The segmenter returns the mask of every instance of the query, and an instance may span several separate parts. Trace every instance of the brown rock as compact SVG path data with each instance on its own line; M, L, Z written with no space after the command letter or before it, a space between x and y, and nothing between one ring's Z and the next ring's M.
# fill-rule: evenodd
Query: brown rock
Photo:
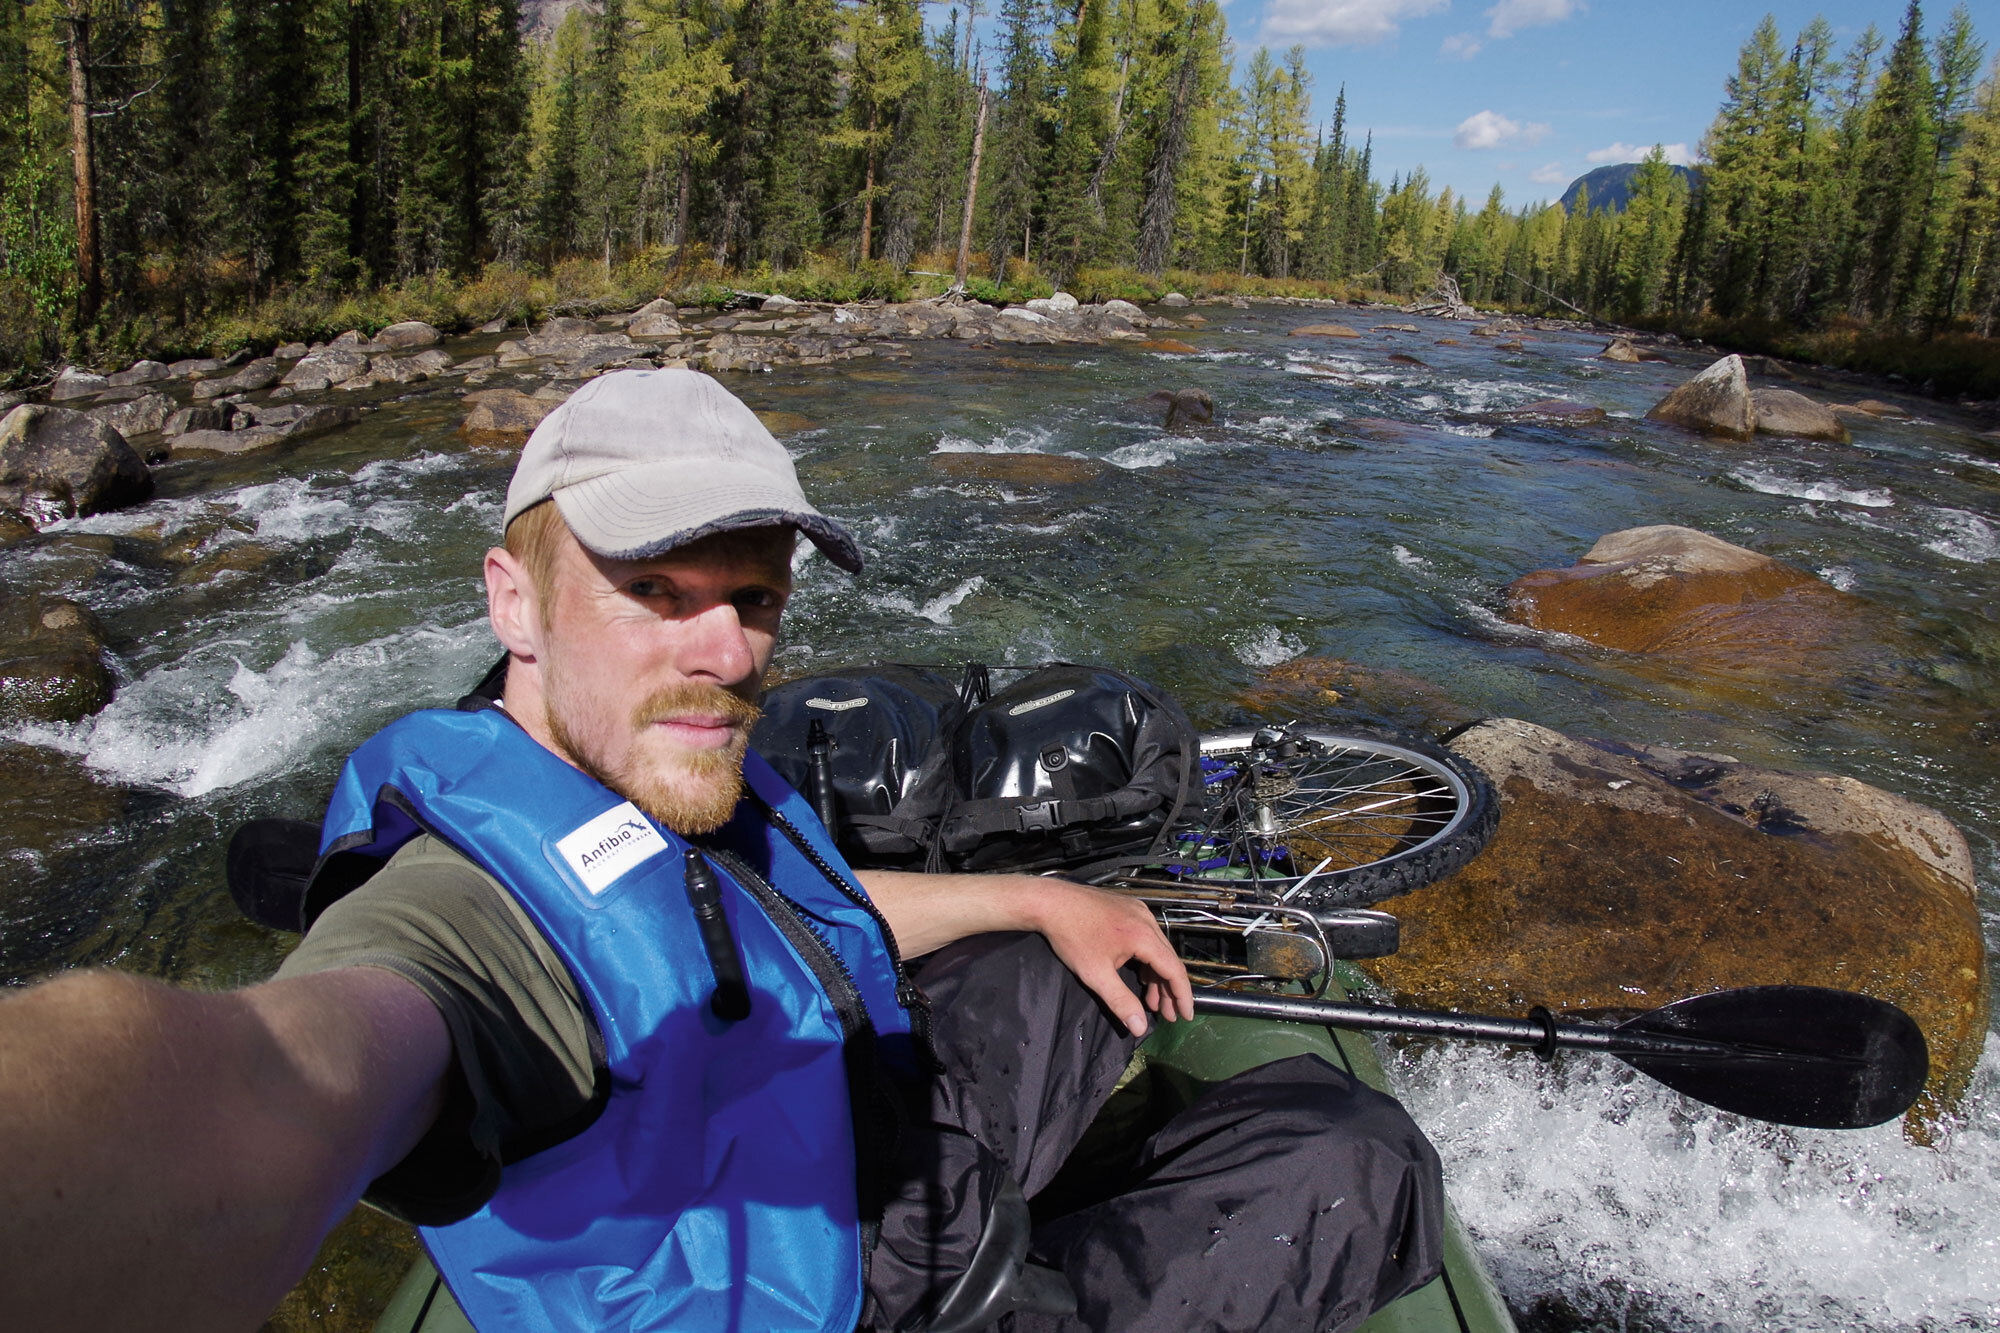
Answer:
M1500 318L1481 325L1474 326L1471 331L1475 336L1494 337L1520 333L1523 328L1520 322L1509 318Z
M1511 339L1507 341L1495 344L1495 350L1519 352L1526 350L1524 343L1518 339Z
M1883 636L1867 603L1795 568L1693 529L1662 524L1607 534L1572 568L1534 571L1508 585L1509 618L1539 629L1570 634L1620 651L1669 655L1713 668L1764 674L1803 673L1815 665L1831 672L1853 657L1864 660L1879 647Z
M1856 409L1871 416L1904 419L1909 418L1909 413L1900 407L1879 400L1863 399L1851 405Z
M1387 360L1392 363L1421 368L1429 368L1428 364L1413 356L1402 353L1393 353L1388 356Z
M103 645L99 628L87 609L64 598L36 594L8 599L0 605L0 725L14 725L24 721L74 722L101 709L113 696L113 680L102 660Z
M1434 345L1443 346L1457 346L1462 345L1458 340L1449 338L1436 339Z
M768 410L755 412L756 416L773 435L793 434L817 428L817 423L802 414L783 411Z
M0 509L0 549L17 544L36 535L36 529L24 516L12 510Z
M1699 432L1747 441L1755 430L1755 413L1740 356L1725 356L1669 393L1646 414L1648 418Z
M1638 363L1642 359L1639 353L1628 339L1621 337L1614 337L1603 351L1599 354L1598 359L1621 363Z
M227 574L247 574L261 572L281 558L283 553L274 548L255 542L244 542L225 547L192 563L177 574L173 582L180 586L196 586L210 583Z
M1092 459L1071 456L1028 453L998 454L976 453L935 453L928 456L931 466L951 477L1031 485L1043 484L1070 485L1092 481L1106 474L1110 466Z
M1752 392L1756 431L1763 434L1797 437L1834 442L1847 442L1851 436L1835 414L1825 406L1796 391L1771 388L1759 388Z
M1897 1003L1914 1017L1930 1042L1933 1079L1913 1121L1945 1111L1967 1083L1986 1033L1986 968L1968 849L1961 834L1940 814L1848 778L1761 769L1721 756L1571 738L1520 720L1495 718L1463 732L1451 746L1484 769L1502 795L1502 817L1494 841L1458 875L1382 904L1403 922L1402 951L1364 966L1403 1002L1434 1008L1517 1010L1535 1002L1580 1015L1644 1010L1710 990L1754 984L1805 984L1860 991Z
M466 399L473 407L460 427L461 432L479 444L504 444L524 438L556 407L556 402L528 395L512 389L488 389L468 394Z
M1300 656L1260 672L1255 686L1237 698L1241 705L1255 714L1284 722L1311 712L1325 714L1329 709L1344 710L1378 725L1385 721L1413 731L1428 732L1473 721L1476 715L1467 711L1437 685L1411 673L1332 658Z
M0 419L0 507L19 510L38 522L95 513L137 504L152 494L153 480L147 466L116 429L83 413L59 407L23 403Z
M197 430L228 430L235 416L235 407L229 404L186 407L173 413L162 426L163 433L169 436L176 436Z
M1298 327L1290 330L1291 336L1317 336L1350 339L1361 337L1359 332L1344 324L1336 323L1320 323Z
M1156 390L1141 402L1164 411L1163 428L1171 429L1178 425L1210 424L1214 419L1214 401L1209 393L1196 387L1176 391Z
M1180 340L1170 339L1148 339L1137 343L1136 346L1142 349L1156 352L1185 355L1198 353L1197 348Z

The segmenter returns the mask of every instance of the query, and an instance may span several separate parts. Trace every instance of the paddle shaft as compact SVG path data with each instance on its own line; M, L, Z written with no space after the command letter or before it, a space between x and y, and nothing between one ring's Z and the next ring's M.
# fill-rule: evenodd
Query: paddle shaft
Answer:
M1627 1030L1608 1026L1406 1009L1297 997L1256 995L1202 989L1195 992L1195 1009L1200 1013L1283 1020L1355 1030L1407 1033L1522 1045L1546 1051L1556 1048L1601 1050L1616 1055L1634 1054L1692 1059L1764 1059L1778 1061L1829 1058L1820 1055L1731 1042Z

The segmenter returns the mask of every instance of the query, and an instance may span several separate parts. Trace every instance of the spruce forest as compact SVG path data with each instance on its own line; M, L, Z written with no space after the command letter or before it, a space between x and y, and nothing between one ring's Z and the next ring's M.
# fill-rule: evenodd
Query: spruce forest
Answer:
M647 295L740 285L839 299L943 289L964 237L973 296L1155 296L1171 288L1409 298L1448 273L1477 304L1695 330L1749 344L1800 335L1897 346L1991 338L2000 319L2000 78L1962 5L1931 28L1915 0L1888 34L1871 27L1843 49L1824 19L1788 36L1766 17L1729 73L1693 187L1654 149L1622 210L1459 198L1417 169L1382 182L1341 89L1313 89L1302 54L1234 48L1219 0L1007 0L985 17L912 0L610 0L571 6L492 0L15 0L0 8L0 358L9 367L331 333L359 312L459 320L528 315L600 292Z

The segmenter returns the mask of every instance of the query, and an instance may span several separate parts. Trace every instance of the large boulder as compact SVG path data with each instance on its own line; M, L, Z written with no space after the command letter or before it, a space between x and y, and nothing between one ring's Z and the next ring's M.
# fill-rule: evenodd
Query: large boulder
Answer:
M636 338L657 338L682 336L683 328L670 309L665 312L643 312L634 316L626 330L629 335Z
M1930 1043L1933 1074L1918 1120L1944 1109L1966 1087L1986 1032L1986 968L1970 853L1963 835L1941 814L1844 776L1763 769L1726 756L1571 737L1520 720L1495 718L1460 733L1451 746L1486 772L1502 797L1502 816L1494 840L1465 869L1441 882L1383 903L1404 925L1401 952L1365 966L1402 1001L1428 1007L1519 1011L1532 1003L1583 1015L1648 1009L1709 990L1757 984L1803 984L1861 991L1897 1003L1915 1018Z
M355 344L338 342L314 352L299 361L283 378L281 383L299 392L316 392L357 378L370 372L370 355Z
M101 631L87 609L64 598L33 594L0 600L0 725L11 726L27 721L74 722L101 709L113 696L114 680L102 661L103 645Z
M49 401L58 403L96 395L111 386L107 377L72 366L65 366L51 384L48 393Z
M1170 308L1184 308L1191 304L1190 298L1177 291L1170 291L1160 298L1160 304Z
M257 392L271 387L280 382L281 372L276 360L272 358L260 358L249 362L228 377L203 379L194 385L193 396L197 399L205 400L227 395Z
M421 320L409 320L390 325L380 330L375 336L375 341L392 350L403 350L430 346L440 341L442 335L436 328Z
M1881 639L1871 605L1803 571L1697 530L1669 524L1616 531L1599 539L1574 567L1533 571L1507 586L1508 618L1538 629L1563 633L1624 652L1671 655L1712 667L1759 672L1801 670L1816 656L1827 655L1829 668L1850 653L1870 655Z
M0 419L0 507L19 510L39 522L101 512L139 503L151 494L154 481L145 463L116 429L82 412L52 406L22 404Z
M1756 428L1756 415L1741 357L1733 354L1722 358L1673 390L1645 414L1649 418L1703 433L1739 440L1749 440Z
M459 428L473 443L499 445L519 443L558 405L557 401L539 398L511 389L479 390L465 397L472 408Z
M167 365L154 360L141 359L123 371L116 372L108 377L108 384L114 388L138 385L160 381L172 378L172 372Z
M1642 360L1641 355L1630 341L1622 336L1613 338L1599 355L1598 359L1620 363L1637 363Z
M1832 410L1801 393L1792 390L1772 388L1759 388L1752 391L1755 420L1755 430L1759 433L1844 443L1850 439L1849 432Z
M86 409L88 415L109 425L123 436L130 437L161 431L175 410L174 400L160 393L146 393L128 400Z
M344 405L283 403L256 407L243 413L250 429L275 430L284 438L301 438L320 434L354 423L364 414L360 408Z

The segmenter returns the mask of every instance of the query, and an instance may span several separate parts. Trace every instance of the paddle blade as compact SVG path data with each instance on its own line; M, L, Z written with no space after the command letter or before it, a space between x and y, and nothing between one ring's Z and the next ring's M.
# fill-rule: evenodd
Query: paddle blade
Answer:
M1894 1004L1851 992L1802 986L1762 986L1728 990L1689 998L1637 1017L1615 1029L1620 1038L1630 1034L1631 1045L1619 1041L1610 1048L1627 1063L1680 1092L1727 1111L1773 1122L1812 1128L1863 1128L1895 1119L1914 1103L1928 1075L1928 1045L1914 1021ZM1647 1049L1649 1038L1693 1038L1721 1044L1712 1054L1665 1053Z

